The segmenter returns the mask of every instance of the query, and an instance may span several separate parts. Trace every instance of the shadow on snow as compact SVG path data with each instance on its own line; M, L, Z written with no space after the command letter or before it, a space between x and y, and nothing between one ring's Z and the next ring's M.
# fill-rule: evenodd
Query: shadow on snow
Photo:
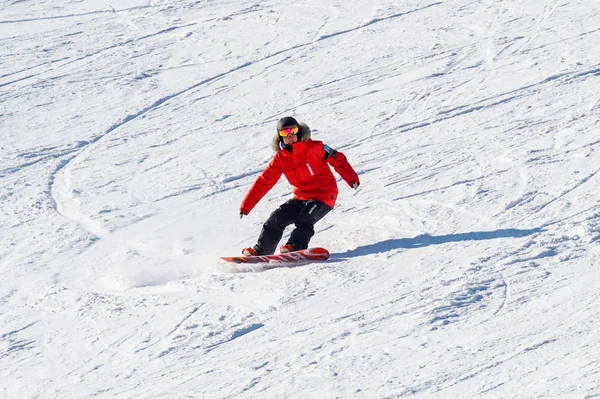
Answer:
M501 238L516 238L528 236L544 231L540 228L526 230L516 229L504 229L492 231L485 231L443 235L439 236L434 236L427 234L422 234L412 238L407 238L391 239L368 245L358 247L355 249L340 253L332 253L330 259L337 259L347 257L354 257L363 256L371 254L382 253L397 249L407 249L418 248L454 242L473 241L489 240Z

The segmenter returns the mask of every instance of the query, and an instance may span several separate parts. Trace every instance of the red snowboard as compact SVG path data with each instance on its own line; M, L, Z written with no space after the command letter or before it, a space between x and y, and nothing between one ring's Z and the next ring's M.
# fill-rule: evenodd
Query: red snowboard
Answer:
M259 263L291 263L313 261L320 261L327 260L330 254L325 248L310 248L303 250L281 254L253 256L220 257L221 259L227 262L250 264Z

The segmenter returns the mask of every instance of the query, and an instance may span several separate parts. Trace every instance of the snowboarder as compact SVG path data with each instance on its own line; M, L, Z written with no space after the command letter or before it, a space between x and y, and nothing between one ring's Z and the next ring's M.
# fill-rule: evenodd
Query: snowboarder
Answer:
M287 226L294 223L295 227L286 244L280 247L280 254L306 249L314 233L314 224L333 209L338 195L338 187L330 165L337 171L350 187L357 189L360 184L358 176L347 160L344 154L333 149L321 142L311 140L311 130L305 123L299 122L292 117L284 117L277 122L277 132L272 144L275 155L268 165L251 187L240 206L240 218L248 214L270 189L276 184L283 173L293 188L294 197L278 207L264 223L256 245L242 250L242 254L246 256L273 254Z

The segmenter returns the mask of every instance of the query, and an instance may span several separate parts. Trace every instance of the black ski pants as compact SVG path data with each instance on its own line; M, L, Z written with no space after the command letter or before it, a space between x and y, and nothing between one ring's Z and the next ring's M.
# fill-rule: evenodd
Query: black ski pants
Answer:
M314 224L321 219L333 209L330 206L320 201L316 200L303 201L296 199L291 199L280 206L272 213L263 225L262 229L257 242L254 248L258 255L265 255L274 253L286 227L294 223L295 227L291 234L287 243L296 250L307 249L310 240L314 234Z

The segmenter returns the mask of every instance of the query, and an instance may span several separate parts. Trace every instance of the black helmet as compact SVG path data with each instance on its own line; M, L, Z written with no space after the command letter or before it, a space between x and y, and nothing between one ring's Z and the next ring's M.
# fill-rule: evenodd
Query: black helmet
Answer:
M277 124L277 135L279 138L282 147L284 146L283 141L283 137L279 136L279 131L287 127L292 127L294 126L299 128L298 133L296 134L298 141L302 141L304 137L304 131L302 127L296 119L292 117L284 117L279 120Z
M311 130L306 124L302 122L298 122L295 118L291 117L284 117L279 120L277 124L276 134L273 138L272 147L275 152L285 148L291 151L293 146L284 144L284 138L280 136L279 131L284 128L289 127L298 127L298 131L296 135L299 142L311 139Z
M299 127L299 123L298 122L295 118L291 117L284 117L279 120L277 124L277 131L279 134L279 131L285 127L289 127L294 126Z

